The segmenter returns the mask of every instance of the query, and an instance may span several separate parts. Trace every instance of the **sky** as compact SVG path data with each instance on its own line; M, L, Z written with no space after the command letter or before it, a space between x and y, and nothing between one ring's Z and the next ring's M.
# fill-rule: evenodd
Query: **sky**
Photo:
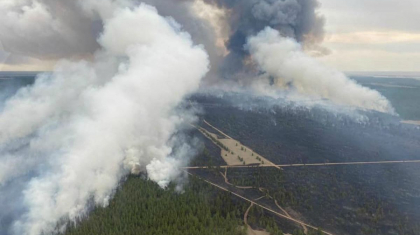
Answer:
M420 72L420 0L405 0L401 1L395 0L318 0L322 3L319 13L326 17L326 36L322 45L330 50L330 54L317 59L329 66L346 72L367 71L397 71ZM9 71L16 70L20 71L51 70L55 64L56 60L45 58L41 59L7 53L3 48L0 40L0 71Z
M331 50L331 54L319 59L329 65L343 71L407 71L416 72L420 71L420 1L416 0L350 0L320 0L321 4L320 13L326 17L326 37L323 45Z

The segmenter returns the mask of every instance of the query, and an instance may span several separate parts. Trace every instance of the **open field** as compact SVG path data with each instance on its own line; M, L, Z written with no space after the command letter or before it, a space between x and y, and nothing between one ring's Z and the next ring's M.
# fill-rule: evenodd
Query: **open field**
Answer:
M215 144L221 148L221 152L220 155L229 166L240 166L255 165L276 167L274 163L271 162L267 159L260 155L250 148L244 145L238 141L225 134L221 131L210 124L204 120L205 123L216 131L221 134L221 136L211 132L203 128L199 127L197 128L202 134L208 138Z

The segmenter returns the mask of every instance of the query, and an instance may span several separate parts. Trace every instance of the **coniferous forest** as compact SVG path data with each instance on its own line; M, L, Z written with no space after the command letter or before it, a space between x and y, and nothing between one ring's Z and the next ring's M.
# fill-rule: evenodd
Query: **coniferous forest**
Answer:
M118 234L131 235L146 234L167 235L204 234L237 235L246 234L246 229L243 220L243 215L248 205L241 201L233 201L229 193L217 190L196 178L190 177L189 181L184 187L182 193L175 191L175 184L163 191L158 185L141 177L131 176L124 182L123 186L119 189L107 208L96 208L87 218L76 225L70 225L65 235L113 235Z

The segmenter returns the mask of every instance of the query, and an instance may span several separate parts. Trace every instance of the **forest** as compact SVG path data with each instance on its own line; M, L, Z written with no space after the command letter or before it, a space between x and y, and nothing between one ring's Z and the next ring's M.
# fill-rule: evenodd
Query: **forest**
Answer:
M105 208L99 207L95 208L87 218L83 218L78 222L71 223L67 228L66 235L113 235L117 234L132 235L144 234L149 235L183 235L187 234L230 235L247 235L247 228L244 223L244 214L250 204L235 198L229 193L217 189L196 177L190 177L180 192L173 183L166 189L162 189L155 183L149 180L144 176L129 176L117 191L109 206ZM272 235L282 235L283 233L276 223L272 216L260 209L252 209L249 215L251 222L257 226L265 229ZM294 234L298 235L302 232L297 230Z
M199 154L190 162L190 166L205 166L209 168L188 170L192 174L179 192L175 184L164 190L143 176L130 176L121 184L108 208L95 208L86 219L70 225L66 235L117 234L247 234L247 227L244 222L244 214L249 208L248 223L254 230L265 230L272 235L287 233L295 235L305 234L298 224L281 218L257 206L250 207L250 203L206 183L203 179L213 182L249 199L255 200L269 208L277 208L275 201L287 211L306 223L320 227L334 234L397 234L420 235L420 200L419 196L420 168L416 165L384 165L286 168L282 169L251 167L225 170L219 167L226 164L220 156L220 150L225 146L219 146L195 129L187 134L200 140ZM390 160L417 159L420 140L418 130L408 129L388 119L371 115L368 122L361 122L347 116L333 115L321 111L287 107L261 108L266 106L248 103L246 107L238 107L225 102L220 98L199 97L194 100L206 108L202 118L276 164ZM321 230L309 230L307 234L323 234ZM200 127L213 131L201 122Z
M184 187L182 192L176 192L176 185L170 185L168 189L164 190L160 188L157 184L142 177L130 176L118 191L108 207L104 208L98 207L90 214L88 218L79 223L70 225L66 233L68 235L90 235L123 234L127 235L148 234L164 235L169 234L179 235L190 234L204 234L239 235L246 234L246 229L243 225L243 210L246 205L233 201L228 193L216 191L210 186L195 178L190 178L188 183Z
M317 107L307 108L281 104L273 104L266 100L256 99L233 103L232 95L228 97L197 96L194 100L206 108L202 118L262 156L277 164L371 161L385 161L418 159L420 150L420 133L418 128L401 124L395 118L378 113L365 113L353 114L327 112ZM283 207L298 214L303 221L318 226L334 234L405 234L416 235L420 234L420 186L420 164L405 164L329 166L284 168L280 171L273 169L263 169L255 167L228 170L226 175L230 183L239 187L251 187L255 190L232 189L241 194L256 197L255 189L262 188ZM220 184L224 185L224 178L219 174L214 173L215 169L194 171L194 173L207 177ZM266 202L272 209L277 207L272 203ZM200 125L205 126L204 120Z

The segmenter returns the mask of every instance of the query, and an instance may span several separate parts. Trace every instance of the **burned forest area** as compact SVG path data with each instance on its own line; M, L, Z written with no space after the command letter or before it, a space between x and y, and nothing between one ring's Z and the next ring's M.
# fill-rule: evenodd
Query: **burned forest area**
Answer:
M184 171L189 180L184 181L180 192L175 184L164 190L148 180L146 176L129 176L116 193L108 208L96 208L87 220L68 230L67 234L137 234L139 230L144 234L260 234L319 234L400 234L415 235L420 234L420 186L420 163L403 163L402 161L418 160L420 134L418 129L398 122L392 117L377 113L363 113L368 119L361 120L348 115L326 111L319 107L305 108L291 105L271 106L260 100L255 100L244 105L234 105L220 97L200 95L191 97L191 102L204 109L197 127L214 134L216 138L211 138L194 128L187 134L200 142L199 152ZM287 166L278 168L243 163L242 167L229 167L221 156L221 149L229 149L218 141L224 138L223 134L243 143L242 151L251 148L256 156L262 156L274 164ZM392 164L321 165L310 164L326 163L377 162L397 162ZM224 132L219 134L214 128ZM103 232L94 228L104 228Z

